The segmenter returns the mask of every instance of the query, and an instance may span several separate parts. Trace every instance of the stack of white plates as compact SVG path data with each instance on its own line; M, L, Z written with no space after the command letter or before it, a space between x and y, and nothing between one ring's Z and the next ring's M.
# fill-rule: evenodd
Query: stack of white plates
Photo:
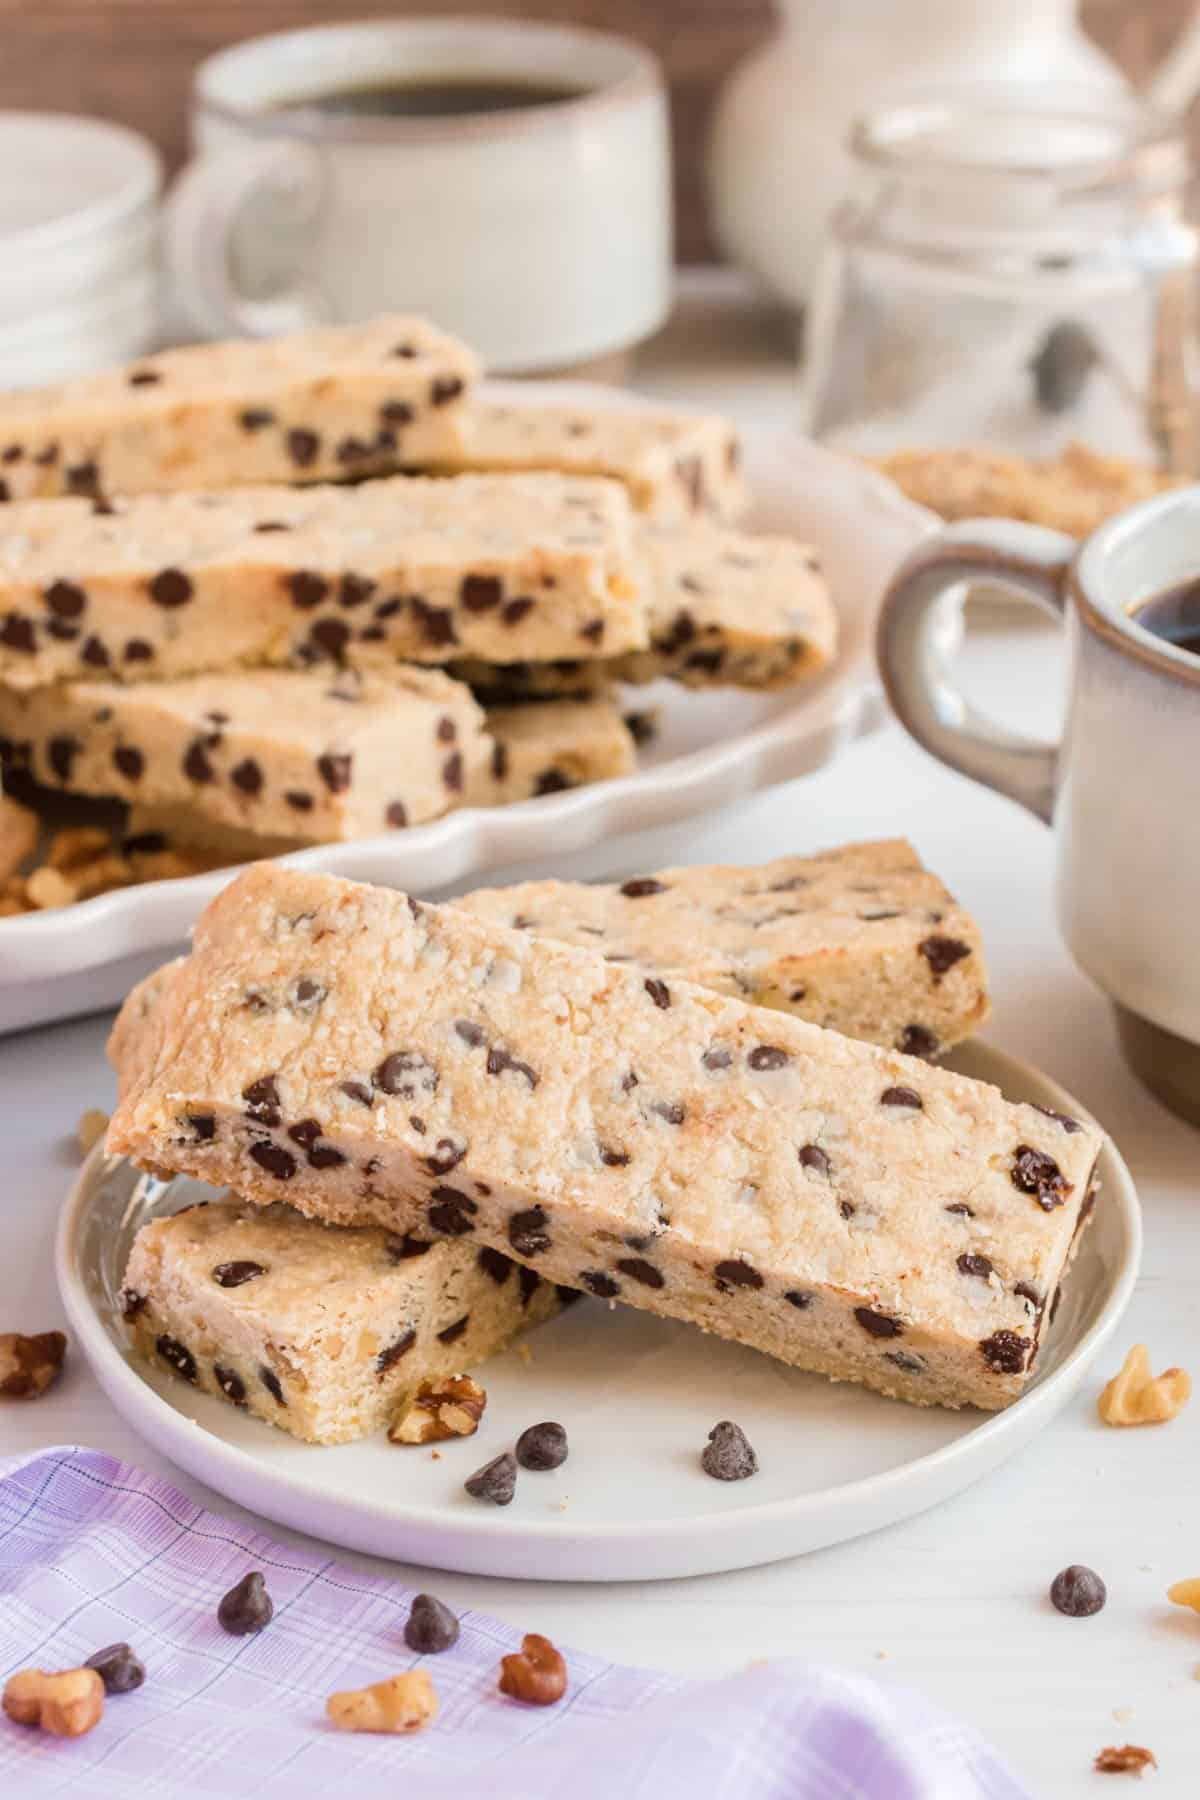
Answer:
M136 357L152 344L157 330L159 301L157 204L161 183L160 157L148 142L129 130L100 120L50 113L0 112L0 166L10 173L0 188L0 388L18 388L62 379Z

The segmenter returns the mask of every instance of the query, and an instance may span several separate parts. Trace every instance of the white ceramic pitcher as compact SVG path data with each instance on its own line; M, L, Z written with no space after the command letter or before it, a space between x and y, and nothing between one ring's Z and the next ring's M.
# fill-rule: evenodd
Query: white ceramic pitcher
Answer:
M736 70L718 105L708 167L710 210L717 238L725 252L788 304L803 304L827 218L846 185L848 170L844 147L852 121L871 107L905 89L971 82L1079 82L1111 88L1126 85L1115 65L1085 36L1076 18L1076 0L778 0L783 17L774 37ZM1165 108L1182 107L1200 84L1200 13L1157 73L1148 97Z

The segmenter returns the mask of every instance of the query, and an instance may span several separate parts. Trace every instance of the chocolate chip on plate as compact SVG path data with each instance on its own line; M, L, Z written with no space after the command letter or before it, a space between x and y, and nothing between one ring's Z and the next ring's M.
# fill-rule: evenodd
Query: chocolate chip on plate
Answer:
M500 1506L508 1505L514 1497L517 1475L517 1462L512 1452L504 1452L485 1464L464 1482L465 1491L473 1497Z
M1098 1613L1105 1604L1107 1596L1106 1584L1097 1573L1085 1565L1071 1565L1058 1572L1048 1592L1052 1603L1059 1612L1072 1617L1087 1617Z
M404 1639L407 1646L417 1654L438 1654L450 1649L457 1643L460 1633L459 1621L450 1609L433 1595L419 1594L414 1598L404 1630Z
M83 1666L99 1673L107 1695L121 1694L133 1691L142 1685L145 1679L145 1668L140 1659L127 1643L119 1642L104 1647L88 1658Z
M224 1630L233 1635L250 1635L263 1629L272 1619L274 1610L272 1601L266 1589L264 1577L260 1571L250 1571L220 1601L217 1612L218 1621Z
M518 1438L516 1446L516 1459L522 1468L537 1471L546 1471L559 1467L568 1457L567 1437L564 1427L556 1422L548 1421L530 1426Z
M709 1434L709 1441L701 1455L701 1465L704 1471L714 1479L727 1482L745 1479L757 1472L758 1462L754 1451L741 1428L727 1419L715 1425Z

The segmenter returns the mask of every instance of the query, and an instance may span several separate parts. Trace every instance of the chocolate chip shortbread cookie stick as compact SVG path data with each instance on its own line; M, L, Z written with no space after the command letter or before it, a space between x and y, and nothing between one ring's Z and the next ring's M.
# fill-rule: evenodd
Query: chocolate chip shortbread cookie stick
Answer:
M242 665L288 665L333 658L362 664L443 663L462 651L490 659L590 656L645 643L644 609L627 499L616 483L538 475L393 479L350 487L258 488L133 498L100 513L84 500L39 501L0 509L0 683L25 688L88 675L140 681Z
M473 399L464 418L463 451L444 465L456 469L527 471L543 469L612 477L625 483L635 509L660 520L678 520L705 513L731 520L745 505L737 435L732 423L718 416L632 405L601 410L542 404L508 406Z
M1093 1126L1006 1102L998 1090L683 982L672 984L580 950L374 888L261 863L224 889L199 920L192 955L167 979L148 1042L136 1004L119 1017L111 1044L123 1087L107 1144L154 1168L186 1171L260 1202L282 1199L322 1219L463 1238L504 1250L550 1279L686 1320L802 1366L919 1402L999 1408L1018 1396L1035 1361L1042 1319L1064 1273L1087 1206L1100 1135ZM298 1143L293 1127L314 1121L320 1136Z
M492 748L467 785L466 804L485 806L504 804L549 794L630 773L636 765L636 749L632 735L616 707L604 698L579 701L559 700L490 708L486 712L486 727Z
M118 369L0 398L0 498L11 500L68 494L102 495L330 479L451 459L461 451L464 404L479 367L467 347L420 320L391 315L362 324L321 328L268 341L240 340L165 351Z
M265 1210L222 1199L148 1222L134 1240L120 1300L132 1341L149 1360L300 1438L325 1445L359 1439L388 1425L423 1382L442 1383L499 1351L519 1332L550 1317L562 1303L553 1286L494 1250L466 1243L390 1234L382 1230L325 1227L281 1206ZM469 1404L456 1432L429 1419L430 1436L470 1435L475 1423ZM319 1164L322 1149L316 1129L299 1135Z
M989 1014L986 974L978 926L905 842L898 840L851 845L812 856L785 857L757 867L698 866L668 869L616 885L542 881L467 893L454 902L476 916L593 950L612 962L629 963L666 981L688 980L874 1043L926 1058L976 1031Z
M636 533L646 573L648 648L590 663L579 659L488 666L472 660L457 665L453 671L487 701L585 693L598 682L620 680L640 685L666 676L689 687L732 686L765 691L792 685L826 668L837 649L837 619L816 556L808 546L786 537L754 537L695 522L678 526L641 525Z
M465 786L491 753L483 732L483 714L466 688L437 670L403 667L387 672L322 669L197 676L166 683L77 682L25 693L0 688L0 739L10 762L26 767L40 783L72 792L113 796L146 806L181 808L210 823L313 842L358 837L435 818L461 802Z

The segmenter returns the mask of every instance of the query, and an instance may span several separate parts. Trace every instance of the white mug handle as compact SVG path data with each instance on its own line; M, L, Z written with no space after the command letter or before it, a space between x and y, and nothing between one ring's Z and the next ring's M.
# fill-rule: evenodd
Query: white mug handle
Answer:
M207 337L242 336L267 337L324 323L332 311L317 282L299 268L282 290L261 300L243 293L235 281L235 232L254 207L260 212L265 230L273 222L299 243L310 237L325 199L325 169L318 150L300 140L279 138L257 144L244 144L195 157L178 176L166 201L163 237L166 264L175 302L194 330Z
M1024 805L1045 822L1052 822L1057 777L1058 747L1007 730L975 709L954 684L938 644L947 611L960 608L965 585L980 582L1019 593L1060 619L1065 607L1066 577L1078 546L1073 538L1037 525L984 518L950 525L910 556L894 578L884 599L877 632L877 652L882 678L894 711L914 739L948 766Z

